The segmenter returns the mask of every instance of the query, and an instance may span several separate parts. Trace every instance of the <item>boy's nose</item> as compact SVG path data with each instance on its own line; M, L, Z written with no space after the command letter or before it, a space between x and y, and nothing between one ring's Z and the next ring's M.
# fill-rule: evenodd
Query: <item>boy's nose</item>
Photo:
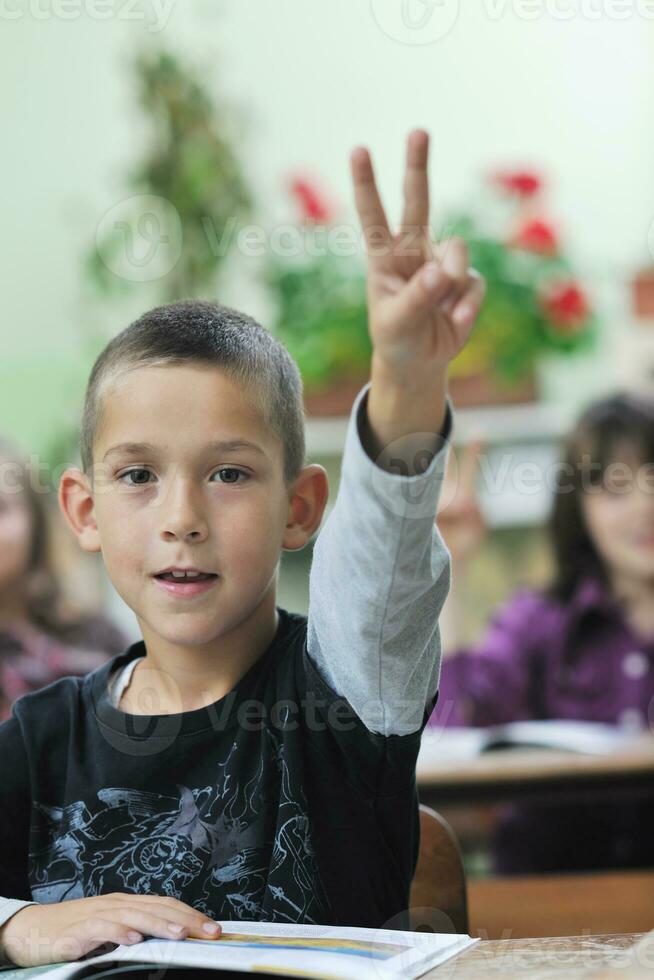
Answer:
M164 524L162 531L162 536L168 539L172 538L202 540L207 537L207 528L206 523L197 521L192 524L185 522L176 521L174 522L169 521Z
M174 538L201 540L205 538L208 532L208 524L204 515L198 495L188 488L181 487L177 490L170 492L168 499L162 506L161 523L161 533L164 538L176 537Z
M162 523L161 528L163 537L168 539L172 538L202 540L207 536L208 530L207 522L199 514L188 511L184 513L169 514L167 518Z
M196 541L203 541L207 535L207 527L206 522L197 520L192 522L179 520L169 520L163 524L161 533L163 538L180 538L180 540L189 539Z
M204 535L198 530L193 530L186 533L165 532L165 536L169 537L170 536L186 539L203 540L206 535Z

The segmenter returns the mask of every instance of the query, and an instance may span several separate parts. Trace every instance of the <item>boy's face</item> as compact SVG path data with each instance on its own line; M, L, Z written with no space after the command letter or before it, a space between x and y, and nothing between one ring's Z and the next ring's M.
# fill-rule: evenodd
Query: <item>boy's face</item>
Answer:
M143 367L124 374L107 392L94 448L94 484L88 500L80 490L71 504L60 488L60 501L85 550L101 550L112 584L137 617L146 641L155 635L166 644L194 647L208 643L238 626L267 600L273 614L277 570L282 548L301 549L319 524L328 492L325 470L317 465L306 467L290 491L283 483L282 441L267 429L252 398L218 369L208 365ZM218 575L207 590L195 595L173 594L154 575L170 566L192 567ZM249 440L261 449L212 449L213 442ZM116 447L126 443L151 444L132 452Z

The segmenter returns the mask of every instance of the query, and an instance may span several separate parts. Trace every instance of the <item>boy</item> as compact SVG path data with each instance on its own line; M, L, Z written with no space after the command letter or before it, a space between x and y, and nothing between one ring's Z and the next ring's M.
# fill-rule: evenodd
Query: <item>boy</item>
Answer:
M392 236L378 195L369 154L361 147L351 157L355 196L369 254L369 328L373 345L371 379L358 395L350 416L337 501L316 542L310 577L309 617L276 607L275 588L281 551L302 549L319 526L329 492L324 468L305 464L301 380L289 353L251 318L212 303L185 301L151 310L112 340L95 363L87 389L81 435L82 470L67 469L58 488L61 510L84 551L101 553L114 586L137 616L144 639L83 678L65 678L20 699L0 731L0 779L5 801L0 831L0 872L5 905L0 936L3 953L21 966L77 958L105 943L131 943L145 935L207 938L214 917L408 928L406 912L419 841L415 765L422 729L436 702L440 654L438 616L449 587L449 555L434 524L452 422L446 391L446 366L466 342L485 290L459 239L435 246L429 238L428 134L418 129L408 139L403 231Z

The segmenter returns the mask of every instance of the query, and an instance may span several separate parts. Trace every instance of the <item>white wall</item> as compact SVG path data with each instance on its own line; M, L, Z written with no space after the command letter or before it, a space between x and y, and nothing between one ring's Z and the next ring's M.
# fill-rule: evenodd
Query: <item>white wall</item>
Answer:
M265 224L290 217L282 182L289 170L304 169L327 183L342 206L342 221L353 221L347 154L360 141L371 146L391 219L400 216L404 138L412 125L426 126L433 135L432 173L434 212L475 192L477 178L491 166L518 164L544 169L551 182L550 205L607 318L604 344L585 364L556 365L544 378L548 397L581 401L611 381L627 318L624 283L634 265L649 261L648 234L654 213L654 143L652 103L654 88L654 22L635 10L647 0L574 0L461 0L439 0L423 31L402 28L399 0L139 0L139 7L126 0L0 0L0 83L2 118L0 257L3 272L0 365L0 428L37 453L64 421L76 426L89 364L80 354L80 340L88 328L102 324L115 333L152 300L149 289L134 288L129 305L100 313L83 297L79 261L104 214L126 195L123 174L137 155L144 128L133 98L127 64L133 49L162 42L206 64L208 79L241 110L241 155L259 199L259 219ZM251 283L253 269L240 270L241 276L222 298L264 317L266 304ZM113 614L135 633L133 615L109 588ZM451 18L452 28L432 44L422 43ZM423 0L409 0L409 13L416 18L426 11ZM87 13L100 8L114 13L105 21ZM524 16L527 2L536 18Z
M353 220L347 154L361 141L372 147L391 217L399 217L404 138L411 125L427 126L433 134L432 180L435 210L474 191L476 178L491 165L518 163L543 167L551 180L551 212L564 222L569 244L604 296L610 318L622 317L621 295L613 289L633 266L648 259L647 234L654 212L654 135L652 125L654 21L635 12L636 0L619 0L629 16L615 20L607 0L592 0L603 12L595 21L565 0L555 1L573 14L568 21L543 11L534 21L517 14L514 0L485 0L442 0L433 17L458 16L450 32L433 44L401 43L380 28L379 19L397 36L399 0L248 0L158 0L170 7L164 29L154 32L155 0L127 9L125 0L108 0L114 16L102 21L79 11L93 9L93 0L4 0L0 5L0 89L3 98L2 215L0 241L3 275L2 362L0 366L0 414L4 425L37 448L63 416L75 420L88 363L71 366L81 333L95 315L80 294L80 256L106 210L126 195L121 176L136 154L142 130L126 67L130 52L141 44L163 42L205 63L216 83L243 111L242 155L259 196L259 214L264 222L288 216L281 180L290 169L304 168L328 183L343 206L343 220ZM257 314L256 294L243 290L232 299ZM130 311L149 305L149 296L135 288ZM588 378L610 368L605 359L591 364ZM126 324L122 308L110 322L114 331ZM73 20L55 16L62 1ZM414 30L408 39L421 42L428 35ZM421 0L410 0L414 16L421 12Z

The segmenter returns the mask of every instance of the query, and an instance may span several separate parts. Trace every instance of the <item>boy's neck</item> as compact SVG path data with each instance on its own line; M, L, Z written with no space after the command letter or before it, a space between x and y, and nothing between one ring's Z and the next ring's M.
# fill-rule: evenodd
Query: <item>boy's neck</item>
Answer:
M179 648L169 644L152 634L147 625L141 624L147 654L136 667L120 702L120 709L136 714L166 714L187 712L205 707L227 695L270 646L277 632L279 617L272 593L272 603L268 600L249 617L232 630L207 646Z

